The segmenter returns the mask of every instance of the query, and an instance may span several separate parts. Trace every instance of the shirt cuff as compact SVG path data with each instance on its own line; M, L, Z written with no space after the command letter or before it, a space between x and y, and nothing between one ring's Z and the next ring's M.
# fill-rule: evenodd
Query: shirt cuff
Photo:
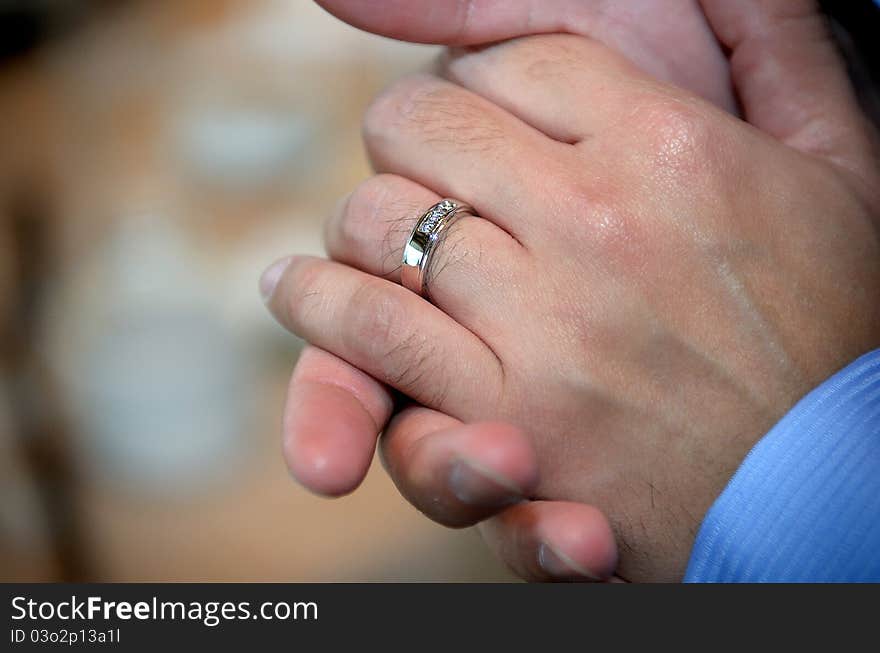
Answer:
M880 582L880 348L859 358L804 397L750 452L720 496L706 514L693 547L684 582Z

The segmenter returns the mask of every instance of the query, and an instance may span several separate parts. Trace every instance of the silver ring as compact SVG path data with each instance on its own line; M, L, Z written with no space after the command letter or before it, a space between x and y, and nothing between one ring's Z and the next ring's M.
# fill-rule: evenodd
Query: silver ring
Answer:
M422 296L427 296L427 276L432 253L437 246L443 231L462 213L476 215L470 206L447 197L431 207L417 221L404 248L401 273L401 284L411 291Z

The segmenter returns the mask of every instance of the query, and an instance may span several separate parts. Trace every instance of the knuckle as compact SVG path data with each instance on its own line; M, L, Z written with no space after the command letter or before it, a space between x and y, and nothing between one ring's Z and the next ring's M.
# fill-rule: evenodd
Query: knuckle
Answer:
M295 333L302 335L303 327L309 315L320 308L326 300L326 294L323 290L325 284L324 277L325 268L321 259L304 259L296 261L290 265L287 274L289 281L287 286L289 290L285 299L285 310L288 323Z
M359 184L347 198L336 216L327 223L325 238L329 254L345 262L362 261L366 255L372 260L377 252L379 269L369 269L373 273L389 274L399 267L403 244L413 225L417 215L425 207L414 196L412 182L392 174L382 174L370 178Z
M638 210L638 203L633 201L632 186L621 182L625 174L614 167L609 174L593 175L584 175L576 169L557 176L555 195L560 199L550 204L552 215L559 215L571 229L571 237L566 245L576 255L572 260L582 265L583 248L588 246L594 264L613 267L632 265L641 256L652 237L653 224L648 216Z
M408 326L405 308L394 293L389 292L388 284L377 279L371 279L364 282L353 294L345 312L345 321L350 327L346 330L350 338L349 347L368 359L379 362L391 373L399 370L402 361L401 350L417 345L414 341L415 335Z
M583 68L585 62L593 60L596 53L595 44L583 38L565 34L555 34L551 35L537 35L518 40L511 46L510 53L515 63L519 65L531 79L544 80L548 78L560 78L564 80L571 77L572 72Z
M646 151L655 174L671 180L693 181L694 176L701 177L712 170L714 153L717 145L716 132L702 110L688 101L664 96L645 105L636 113L640 130L647 140Z
M595 260L613 268L630 267L639 257L651 235L650 223L646 220L641 219L628 209L625 201L619 201L608 193L604 197L599 193L594 192L573 201L572 209L582 217L578 222L578 243L588 243L595 256Z
M415 76L396 83L377 98L367 111L364 122L364 135L369 145L375 145L404 134L417 137L421 143L451 147L456 151L486 151L504 138L503 131L495 121L488 120L485 107L480 99L453 85L435 78L426 76Z
M630 65L611 49L597 41L570 34L535 34L506 41L472 52L467 52L451 61L450 72L455 78L463 66L464 71L475 71L483 78L490 79L497 74L498 69L515 71L517 77L546 85L549 79L558 85L575 85L584 83L583 73L588 70L591 77L622 74Z
M427 75L410 75L394 82L384 90L374 99L365 112L363 122L363 130L367 138L381 138L391 130L398 128L413 114L423 110L423 105L426 99L436 92L437 80Z
M386 180L381 176L375 176L359 184L349 196L342 210L342 214L335 232L331 237L336 247L343 250L349 250L357 248L364 244L375 245L375 242L365 243L366 240L374 240L369 236L376 233L376 225L382 212L382 208L389 196L389 189Z
M425 375L436 368L437 356L437 345L428 335L415 328L406 307L396 293L390 292L387 282L376 279L367 281L356 290L349 303L343 317L347 325L347 348L373 363L382 373L384 382L403 390L414 389L422 402L435 404L442 399L442 385L433 380L430 385L425 382Z
M343 318L348 327L346 331L349 340L346 344L352 350L370 360L380 361L389 353L404 336L404 329L406 324L404 308L393 294L389 293L385 283L378 279L368 279L356 289L346 307Z

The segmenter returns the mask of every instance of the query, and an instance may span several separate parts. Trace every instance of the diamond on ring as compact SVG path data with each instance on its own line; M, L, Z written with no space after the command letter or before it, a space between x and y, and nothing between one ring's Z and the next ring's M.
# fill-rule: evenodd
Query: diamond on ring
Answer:
M416 231L430 236L441 223L443 218L449 213L456 208L456 204L449 200L444 200L437 204L428 212L420 223Z

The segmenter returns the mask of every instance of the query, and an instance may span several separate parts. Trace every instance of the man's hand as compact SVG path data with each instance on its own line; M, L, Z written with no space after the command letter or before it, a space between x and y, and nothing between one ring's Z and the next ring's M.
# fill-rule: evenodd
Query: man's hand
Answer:
M821 27L812 15L739 14L718 2L710 16L727 26L718 32L734 52L734 69L748 118L780 140L834 162L822 164L749 131L687 95L658 87L601 48L578 39L535 39L458 56L451 61L447 76L507 109L505 113L438 82L424 79L399 88L375 108L368 142L377 165L476 204L486 221L470 221L451 233L457 244L431 292L455 322L421 302L339 268L298 262L290 267L272 301L282 319L310 338L418 399L459 418L501 417L534 432L543 474L536 495L594 501L611 513L625 543L624 569L634 577L673 578L682 568L692 528L750 444L807 388L872 342L876 316L858 297L876 287L876 270L850 265L836 234L857 235L866 251L877 243L865 206L876 200L862 184L873 175L867 136L829 43L817 42ZM387 435L386 459L403 492L428 513L448 523L474 521L481 513L461 509L473 487L460 463L476 470L503 501L518 493L531 495L536 479L529 443L513 428L494 425L498 445L481 452L490 465L461 452L486 440L463 427L430 410L404 411ZM380 427L390 412L388 397L374 381L324 353L314 359L334 374L295 381L291 401L310 408L291 412L293 470L315 486L368 463L368 455L339 473L337 458L320 454ZM388 234L388 221L429 204L437 195L400 177L379 177L356 193L328 229L331 254L376 275L388 272L377 245L404 239L408 225ZM389 312L365 350L330 317L347 291L373 305L358 322L369 328L375 305ZM355 430L336 430L340 438L314 438L318 453L303 444L332 377L336 423L360 421ZM851 338L835 347L800 334L801 324L835 327L860 305ZM423 329L407 360L398 301ZM773 51L774 23L804 51ZM426 169L420 161L440 162L455 153L457 175ZM419 388L412 366L422 358L435 388ZM576 541L603 542L601 518L590 514L590 537ZM606 567L614 561L605 546L582 552ZM509 553L508 561L540 559L546 548ZM566 566L601 576L589 564L563 555ZM830 276L807 271L815 258L832 267ZM533 503L507 512L546 510L551 504ZM547 569L523 567L527 577L547 577ZM754 195L744 199L730 186L733 179ZM838 222L819 222L816 209L838 216ZM453 103L466 111L450 129ZM797 298L805 285L818 294L809 301ZM809 202L792 197L808 182ZM444 365L430 365L427 344ZM469 147L482 141L496 144L489 150ZM373 450L369 435L359 450ZM425 436L449 428L445 438ZM694 321L694 306L706 311ZM831 296L844 284L842 299Z
M604 2L582 0L486 2L429 1L365 3L359 1L327 0L322 5L357 27L403 40L469 45L542 32L562 31L594 38L619 50L653 76L689 89L731 111L736 111L727 63L700 9L694 3L635 0ZM514 427L476 424L424 440L441 446L420 446L421 455L410 457L404 468L415 478L432 479L422 484L423 491L434 497L426 510L427 515L449 525L470 525L502 510L504 518L483 525L483 535L523 577L538 579L603 576L613 568L615 556L607 521L596 510L576 503L523 502L505 510L504 506L533 491L537 477L537 463L530 441ZM310 346L300 359L291 385L285 422L285 450L294 475L310 489L333 496L350 491L360 483L371 460L377 432L382 431L391 413L391 397L383 385L329 353ZM403 432L415 442L431 422L402 419L391 422L390 433ZM553 548L566 563L553 565L548 552ZM448 428L452 419L439 413L432 416Z

